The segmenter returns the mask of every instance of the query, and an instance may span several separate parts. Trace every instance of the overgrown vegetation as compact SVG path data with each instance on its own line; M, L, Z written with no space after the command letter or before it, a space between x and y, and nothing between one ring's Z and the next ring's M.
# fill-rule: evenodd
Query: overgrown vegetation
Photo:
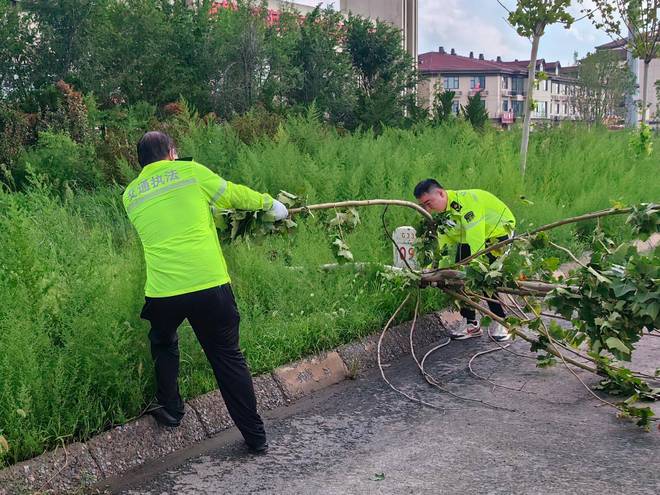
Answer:
M22 191L1 190L0 197L0 299L11 302L0 307L0 430L10 447L2 456L5 463L35 455L61 441L80 439L136 415L153 394L153 378L144 322L139 320L144 270L140 245L121 208L119 185L87 190L67 180L76 170L94 167L85 146L62 135L47 135L19 159L26 171ZM321 123L316 114L285 119L273 135L254 138L244 145L233 126L202 120L183 106L170 118L157 124L176 135L181 155L192 156L229 179L275 194L286 189L307 203L379 197L411 199L412 186L421 178L436 177L449 188L479 187L492 191L512 206L522 230L563 217L607 207L613 201L629 204L658 198L660 186L653 180L659 157L657 149L638 157L629 152L628 134L571 126L535 133L530 146L530 172L524 180L516 173L519 132L475 131L461 120L444 127L418 126L412 131L384 129L379 137L370 132L343 135ZM380 326L396 306L401 294L373 270L357 274L343 270L320 272L317 266L335 261L336 227L327 227L336 212L318 213L299 222L290 235L238 240L224 247L242 314L242 346L255 373L361 336ZM382 228L379 207L360 211L361 223L357 230L343 229L342 237L357 261L391 262L391 245ZM189 327L181 330L182 363L181 388L187 398L215 388L214 378ZM591 238L593 223L560 229L554 240L577 251ZM390 229L418 221L413 210L390 208L386 219ZM150 108L131 109L124 115L137 128L152 119ZM443 305L438 294L427 291L423 311ZM119 163L132 163L130 130L114 139L126 142L127 155ZM621 220L603 220L604 230L617 237ZM50 166L57 149L67 161L58 162L63 169Z
M0 2L0 126L0 299L0 359L0 465L30 457L61 442L77 441L137 415L155 391L144 322L137 317L142 304L144 267L140 244L121 207L121 188L138 173L134 147L145 129L165 130L176 139L180 156L191 156L227 178L273 194L287 190L305 203L375 198L408 198L418 180L433 176L449 188L484 188L498 195L514 209L521 231L566 216L616 205L658 200L660 184L653 180L660 157L651 134L612 133L570 125L535 132L529 146L529 173L522 179L517 171L520 130L499 133L486 125L486 113L477 95L465 112L468 120L451 117L451 97L439 95L436 106L443 110L432 123L411 92L417 76L394 28L352 16L341 23L337 12L318 9L302 21L295 12L284 13L277 23L269 19L263 3L244 2L211 15L211 1L197 0L192 10L182 1L59 0L51 2ZM311 353L352 340L380 326L397 305L402 287L372 269L356 274L347 270L319 271L319 265L350 257L359 262L391 263L392 248L376 208L357 214L332 211L295 219L299 226L287 236L237 238L225 231L225 252L242 314L242 346L255 374ZM181 390L187 398L215 388L213 375L189 328L181 329ZM590 243L594 222L562 228L553 240L577 251ZM414 212L389 209L386 219L389 228L418 221ZM601 222L605 235L624 238L620 218ZM436 309L448 301L428 291L421 310ZM229 228L249 218L231 217ZM611 382L626 381L614 373Z

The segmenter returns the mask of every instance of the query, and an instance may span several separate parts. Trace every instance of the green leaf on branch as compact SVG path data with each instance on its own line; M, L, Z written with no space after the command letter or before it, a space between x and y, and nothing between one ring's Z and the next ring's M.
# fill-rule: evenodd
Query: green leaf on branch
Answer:
M643 240L646 240L652 234L660 231L660 217L657 204L642 204L640 205L633 206L633 210L626 220L627 224L631 225L633 234Z
M276 199L282 203L288 208L296 206L299 200L299 197L288 192L283 190L281 190Z
M489 327L492 322L492 318L488 317L489 316L485 316L481 318L480 323L480 324L482 328L486 328Z
M542 267L546 270L550 272L554 272L555 271L559 268L561 261L558 257L548 257L550 258L545 258L542 263Z
M540 232L530 239L530 245L535 249L541 249L549 247L549 235L545 232Z
M615 337L608 337L605 342L607 346L610 350L617 350L625 354L630 354L631 350L619 339Z
M553 366L557 363L555 356L548 354L540 354L536 356L537 364L537 368L545 368Z
M341 261L347 262L345 261L354 261L353 255L348 245L343 241L340 238L336 238L332 244L335 248L335 253L341 263Z
M346 212L336 212L335 217L328 222L331 227L338 227L345 226L351 229L355 228L360 222L360 218L359 214L355 208L349 208Z
M650 427L651 419L654 415L654 413L649 406L641 408L633 406L627 403L627 401L620 405L622 409L621 417L627 417L631 419L636 419L636 425L644 428L649 429Z
M549 325L548 329L551 336L556 340L565 340L567 335L567 331L559 325L556 321L552 320Z

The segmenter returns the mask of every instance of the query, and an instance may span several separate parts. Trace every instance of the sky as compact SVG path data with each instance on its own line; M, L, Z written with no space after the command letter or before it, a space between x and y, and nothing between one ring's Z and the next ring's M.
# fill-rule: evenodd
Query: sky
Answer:
M486 59L495 59L498 55L505 59L529 59L531 48L531 42L519 36L506 22L507 11L495 0L419 0L419 53L438 50L441 45L448 51L454 47L459 55L468 55L471 50L477 57L479 53L483 53ZM612 41L606 34L595 29L587 18L577 22L568 30L558 26L549 27L541 41L538 57L551 61L559 60L564 65L572 65L575 51L581 57L594 50L594 46ZM585 0L582 7L574 0L571 12L576 18L581 17L580 9L594 4L590 0ZM309 5L315 5L319 3L334 5L337 9L340 1L297 0L297 2ZM511 9L515 8L516 0L500 0Z

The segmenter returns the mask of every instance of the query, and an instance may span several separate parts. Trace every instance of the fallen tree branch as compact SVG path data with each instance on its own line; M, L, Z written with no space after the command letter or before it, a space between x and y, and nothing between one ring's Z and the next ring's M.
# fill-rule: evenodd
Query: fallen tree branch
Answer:
M475 253L468 257L461 260L448 268L451 269L468 263L473 260L490 252L506 246L514 242L528 238L541 232L553 229L561 226L592 219L600 218L608 216L632 213L633 207L619 209L613 208L572 217L541 226L529 232L520 234L494 244L486 248ZM655 205L650 209L655 212L660 211L660 205Z
M463 288L465 281L466 274L460 270L445 269L421 272L421 279L420 284L423 286L429 285L443 289L447 288L451 289L456 288ZM522 280L516 282L519 288L515 289L504 287L497 287L497 292L519 295L534 296L544 296L555 289L560 288L570 291L574 293L579 293L579 287L560 284L556 284L538 281L528 281Z
M307 211L324 209L358 207L380 205L391 205L407 207L415 210L430 221L434 221L432 215L417 204L413 202L402 200L380 199L372 199L370 200L356 200L339 202L315 204L302 207L289 209L289 215L291 216L302 213Z
M537 340L529 336L520 330L512 327L502 318L465 296L448 289L443 289L446 293L470 306L503 325L512 333L520 337L527 342L534 344L538 344ZM577 367L593 373L600 375L600 374L596 368L574 360L570 358L566 358L567 361ZM557 357L560 357L552 349L548 349L549 352Z

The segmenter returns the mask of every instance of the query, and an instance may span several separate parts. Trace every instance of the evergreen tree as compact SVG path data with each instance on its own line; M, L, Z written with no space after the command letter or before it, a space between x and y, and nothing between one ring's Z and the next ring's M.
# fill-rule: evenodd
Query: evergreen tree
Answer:
M462 116L476 129L483 130L489 118L488 113L485 107L485 103L481 98L481 93L477 92L474 96L469 96L467 105L461 107Z

